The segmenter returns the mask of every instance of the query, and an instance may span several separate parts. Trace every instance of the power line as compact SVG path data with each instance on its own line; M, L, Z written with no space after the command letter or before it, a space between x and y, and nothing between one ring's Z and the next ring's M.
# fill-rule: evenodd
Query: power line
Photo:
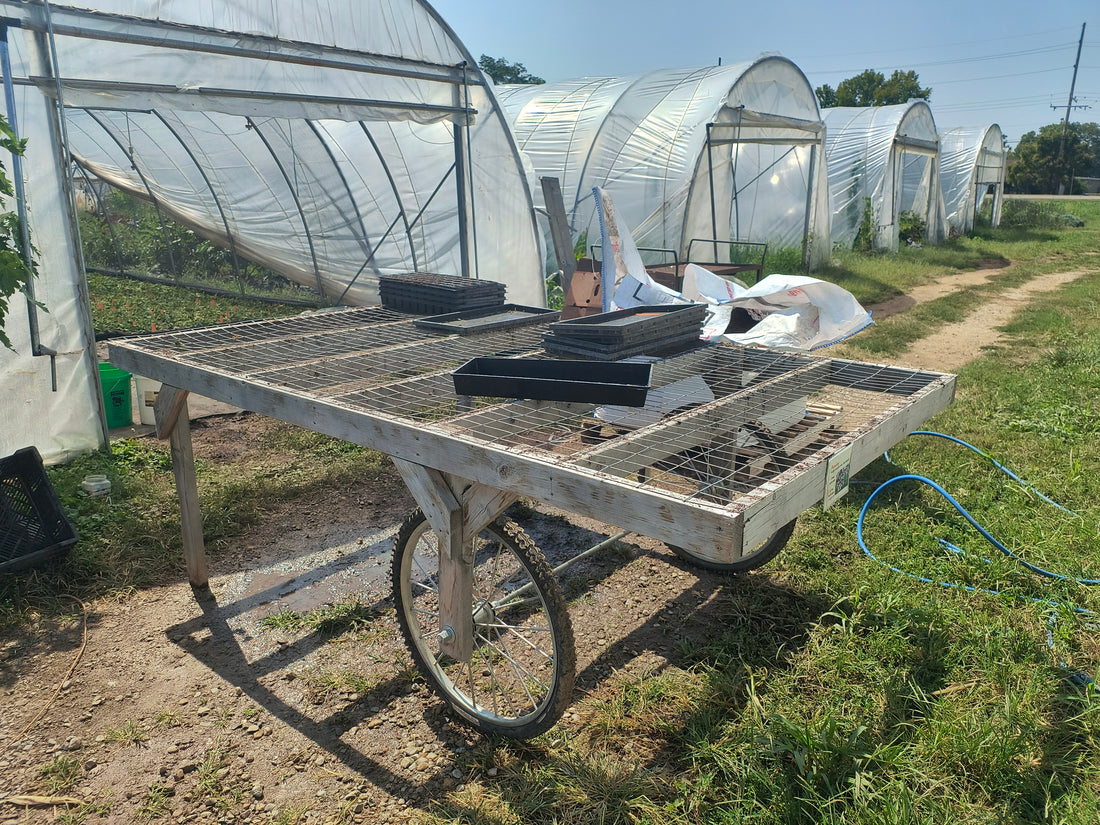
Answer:
M1054 68L1023 72L972 78L963 78L948 80L942 80L926 79L925 82L932 86L941 86L947 84L973 82L997 79L1028 76L1056 72L1061 72L1068 68L1067 66L1060 66Z
M911 68L917 68L933 66L945 66L1015 58L1060 52L1073 47L1073 42L1022 50L971 57L937 61L905 62L905 65ZM864 71L865 69L850 69L843 69L821 70L818 74L848 73ZM888 66L873 67L875 71L889 69L899 64L895 63Z
M1010 40L1032 39L1050 34L1060 33L1064 34L1068 31L1066 27L1060 27L1014 35L1008 35L997 37L982 37L982 42L994 42ZM961 45L971 46L975 40L969 39L949 42L941 41L921 47L921 51L927 51L931 49L944 48ZM862 52L846 52L850 57L882 54L897 55L897 49L876 49ZM804 56L802 60L809 60L835 57L835 52L830 54ZM1092 46L1088 43L1086 49Z

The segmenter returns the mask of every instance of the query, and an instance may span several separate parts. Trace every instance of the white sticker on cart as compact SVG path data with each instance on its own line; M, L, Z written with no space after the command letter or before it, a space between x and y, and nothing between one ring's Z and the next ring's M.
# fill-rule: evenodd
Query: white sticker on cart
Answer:
M852 445L849 444L830 457L827 462L823 503L823 510L827 510L835 503L846 495L849 489L851 471L852 451Z

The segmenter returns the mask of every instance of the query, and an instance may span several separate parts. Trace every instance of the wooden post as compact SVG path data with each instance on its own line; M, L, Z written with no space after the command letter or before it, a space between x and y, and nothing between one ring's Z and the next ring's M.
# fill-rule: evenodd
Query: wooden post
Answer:
M549 220L552 240L562 274L562 285L563 295L568 293L571 281L576 268L575 253L561 191L559 179L555 177L541 177L540 181L543 193L543 197Z
M189 581L194 588L206 588L208 584L208 568L203 539L202 523L187 406L188 391L163 385L153 406L158 438L170 440L174 476L180 505L183 547Z

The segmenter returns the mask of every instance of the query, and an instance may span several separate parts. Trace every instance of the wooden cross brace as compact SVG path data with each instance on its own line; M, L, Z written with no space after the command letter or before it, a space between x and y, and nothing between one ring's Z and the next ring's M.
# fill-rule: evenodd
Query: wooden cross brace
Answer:
M393 462L439 539L439 578L440 650L455 659L466 663L472 655L474 634L473 611L473 588L474 540L480 531L519 497L515 494L394 457Z

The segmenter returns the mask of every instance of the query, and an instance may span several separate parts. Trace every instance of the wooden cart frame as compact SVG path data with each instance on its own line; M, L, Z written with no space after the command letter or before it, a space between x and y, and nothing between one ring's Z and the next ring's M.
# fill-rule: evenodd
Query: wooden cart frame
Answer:
M470 357L547 357L540 348L541 324L460 336L420 329L409 317L374 307L150 335L110 343L111 363L163 383L155 408L158 435L170 439L189 580L204 587L208 576L187 411L187 394L192 392L387 453L422 510L399 532L393 568L399 617L411 650L437 692L467 721L484 730L523 738L551 727L569 702L575 658L564 598L540 551L500 514L521 496L666 542L687 558L718 569L745 570L775 555L800 513L838 492L835 487L951 403L955 376L844 360L709 344L653 361L651 404L639 411L573 403L475 398L455 395L450 373ZM532 657L510 656L505 635Z

